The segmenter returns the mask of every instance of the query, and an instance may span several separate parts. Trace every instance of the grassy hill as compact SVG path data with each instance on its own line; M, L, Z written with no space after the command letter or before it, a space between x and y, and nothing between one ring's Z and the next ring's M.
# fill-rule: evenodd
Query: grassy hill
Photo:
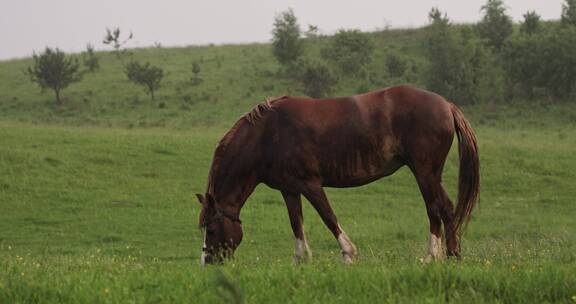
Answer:
M463 260L423 265L418 261L424 255L429 221L413 176L405 167L392 176L363 187L346 189L328 189L328 196L344 228L361 251L358 263L348 268L341 264L337 244L309 203L304 205L307 234L315 261L300 267L292 267L293 241L286 209L279 193L260 185L242 211L245 238L234 260L222 267L198 267L202 237L196 226L199 209L193 194L204 191L213 149L223 133L243 113L267 97L302 93L298 84L278 76L278 67L267 44L176 48L133 49L134 57L165 68L166 76L155 103L139 88L127 81L120 62L112 53L101 52L101 70L64 91L65 105L54 107L52 92L41 93L22 72L32 61L28 59L0 62L0 252L0 303L31 302L63 303L188 302L230 302L230 291L237 288L247 302L322 302L339 303L362 302L458 302L481 303L568 302L576 300L576 256L575 191L576 106L546 102L487 104L464 107L465 115L472 121L479 143L481 162L481 201L463 239ZM420 30L395 30L370 34L378 46L370 72L380 75L381 83L367 83L360 79L342 79L335 95L352 95L360 89L371 89L403 82L421 83L418 76L425 64ZM389 51L400 52L415 62L411 81L389 77L383 60ZM454 148L445 167L444 182L452 199L456 194L457 158ZM201 62L203 83L191 86L191 62ZM306 40L307 52L317 54L325 40Z
M52 106L54 98L50 90L42 93L36 85L30 82L24 71L31 63L31 59L24 59L0 62L0 119L32 123L54 123L70 125L87 125L133 127L160 127L167 126L181 128L202 125L218 125L236 118L267 97L290 94L302 95L300 84L280 76L280 67L274 58L269 44L202 46L197 47L133 49L133 59L150 62L165 69L165 76L156 100L154 104L141 88L129 82L123 71L123 62L110 52L99 52L101 69L95 73L87 74L81 82L73 84L63 92L65 103L61 108ZM396 83L387 76L384 60L386 52L393 49L409 54L415 61L415 69L421 68L419 30L397 30L371 34L377 45L374 60L369 70L378 73L379 83L367 83L360 79L342 79L335 95L350 95L356 93L359 89L363 91L387 86ZM312 56L317 55L326 38L306 39L306 53ZM200 63L203 82L195 87L191 82L191 67L194 60ZM412 81L417 83L417 76Z

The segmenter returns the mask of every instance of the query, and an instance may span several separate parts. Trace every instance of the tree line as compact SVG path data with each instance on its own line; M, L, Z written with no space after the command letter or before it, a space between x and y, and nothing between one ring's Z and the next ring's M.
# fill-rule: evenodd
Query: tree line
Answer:
M453 25L446 13L434 7L429 13L429 23L420 42L426 62L416 62L411 56L395 50L387 50L383 63L387 74L394 82L413 83L438 93L457 103L470 104L489 101L496 102L517 99L553 98L557 100L567 100L575 95L576 77L576 0L564 0L560 21L543 21L536 11L527 11L521 24L514 24L502 0L488 0L481 8L482 18L477 24ZM276 15L272 32L272 53L281 67L277 75L298 82L305 94L314 97L322 97L331 94L340 83L352 80L359 80L364 83L356 91L361 92L381 83L382 74L374 69L374 55L376 48L373 36L356 30L340 30L331 37L320 35L318 27L311 25L303 32L293 11L289 9ZM68 57L58 49L46 48L42 53L33 55L33 64L26 71L32 81L44 89L54 90L56 102L61 105L61 91L73 83L81 80L84 74L97 72L100 68L99 57L95 54L93 46L89 44L82 54L83 69L77 58ZM119 28L107 29L103 43L112 46L114 53L123 66L127 79L143 87L153 100L164 76L163 69L148 62L139 62L133 59L125 46L133 37L132 33L123 39ZM202 83L201 68L198 62L193 62L191 68L191 86ZM320 51L313 53L307 48L308 42L319 42Z
M471 104L487 101L502 101L515 99L532 99L541 98L568 99L574 96L576 84L576 17L576 0L565 0L559 22L553 21L542 21L536 11L527 11L521 24L515 25L510 17L502 0L489 0L481 8L483 17L477 24L453 26L447 15L436 8L431 9L422 45L427 62L415 73L411 73L410 68L417 69L409 56L394 51L388 52L384 62L389 76L398 81L420 84L458 103ZM338 82L361 77L370 83L370 65L373 61L374 43L369 35L355 30L340 30L325 43L318 57L306 54L303 36L293 11L288 10L276 16L273 33L273 53L285 71L284 75L300 82L305 93L314 97L326 96L334 90Z

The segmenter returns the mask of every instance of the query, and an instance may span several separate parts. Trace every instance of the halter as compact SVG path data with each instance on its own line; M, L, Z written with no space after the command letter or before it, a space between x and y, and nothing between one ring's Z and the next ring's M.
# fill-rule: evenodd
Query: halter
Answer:
M241 224L241 219L240 221L239 216L233 214L223 209L215 208L216 210L216 214L209 220L205 221L205 225L206 225L214 221L215 220L220 218L223 217L227 218L232 221Z
M231 213L223 209L216 208L216 214L209 220L204 222L205 226L206 226L213 221L222 217L228 218L230 220L239 223L241 226L241 221L238 216ZM202 250L203 252L207 252L208 248L204 246L203 245Z

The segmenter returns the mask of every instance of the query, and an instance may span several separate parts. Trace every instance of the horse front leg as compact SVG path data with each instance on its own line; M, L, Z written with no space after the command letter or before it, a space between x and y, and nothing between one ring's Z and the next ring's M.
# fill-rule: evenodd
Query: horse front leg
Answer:
M295 249L294 263L299 264L308 260L312 259L312 254L310 250L304 233L302 208L301 197L300 193L294 193L282 192L282 195L285 201L287 207L291 225L294 235L296 244Z
M350 239L338 223L337 219L331 207L323 189L320 183L313 183L308 185L307 190L303 193L317 211L326 225L337 239L342 251L344 263L349 264L353 263L354 258L357 256L357 249Z

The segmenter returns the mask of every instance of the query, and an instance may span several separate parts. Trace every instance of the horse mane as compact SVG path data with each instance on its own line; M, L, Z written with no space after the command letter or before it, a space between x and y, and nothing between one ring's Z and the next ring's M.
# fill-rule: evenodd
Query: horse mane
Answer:
M239 128L244 124L241 123L245 121L255 127L267 113L273 111L273 104L278 101L287 97L286 95L275 98L266 98L265 101L258 104L250 111L242 115L238 121L234 125L222 138L219 142L215 152L211 170L210 169L208 180L208 189L207 193L214 194L214 172L219 168L220 160Z
M286 97L288 96L283 96L276 98L272 99L270 98L266 98L264 102L261 103L256 105L250 112L245 113L242 117L243 118L247 120L250 124L255 125L256 125L261 118L262 118L265 113L273 110L273 106L272 108L273 103Z

